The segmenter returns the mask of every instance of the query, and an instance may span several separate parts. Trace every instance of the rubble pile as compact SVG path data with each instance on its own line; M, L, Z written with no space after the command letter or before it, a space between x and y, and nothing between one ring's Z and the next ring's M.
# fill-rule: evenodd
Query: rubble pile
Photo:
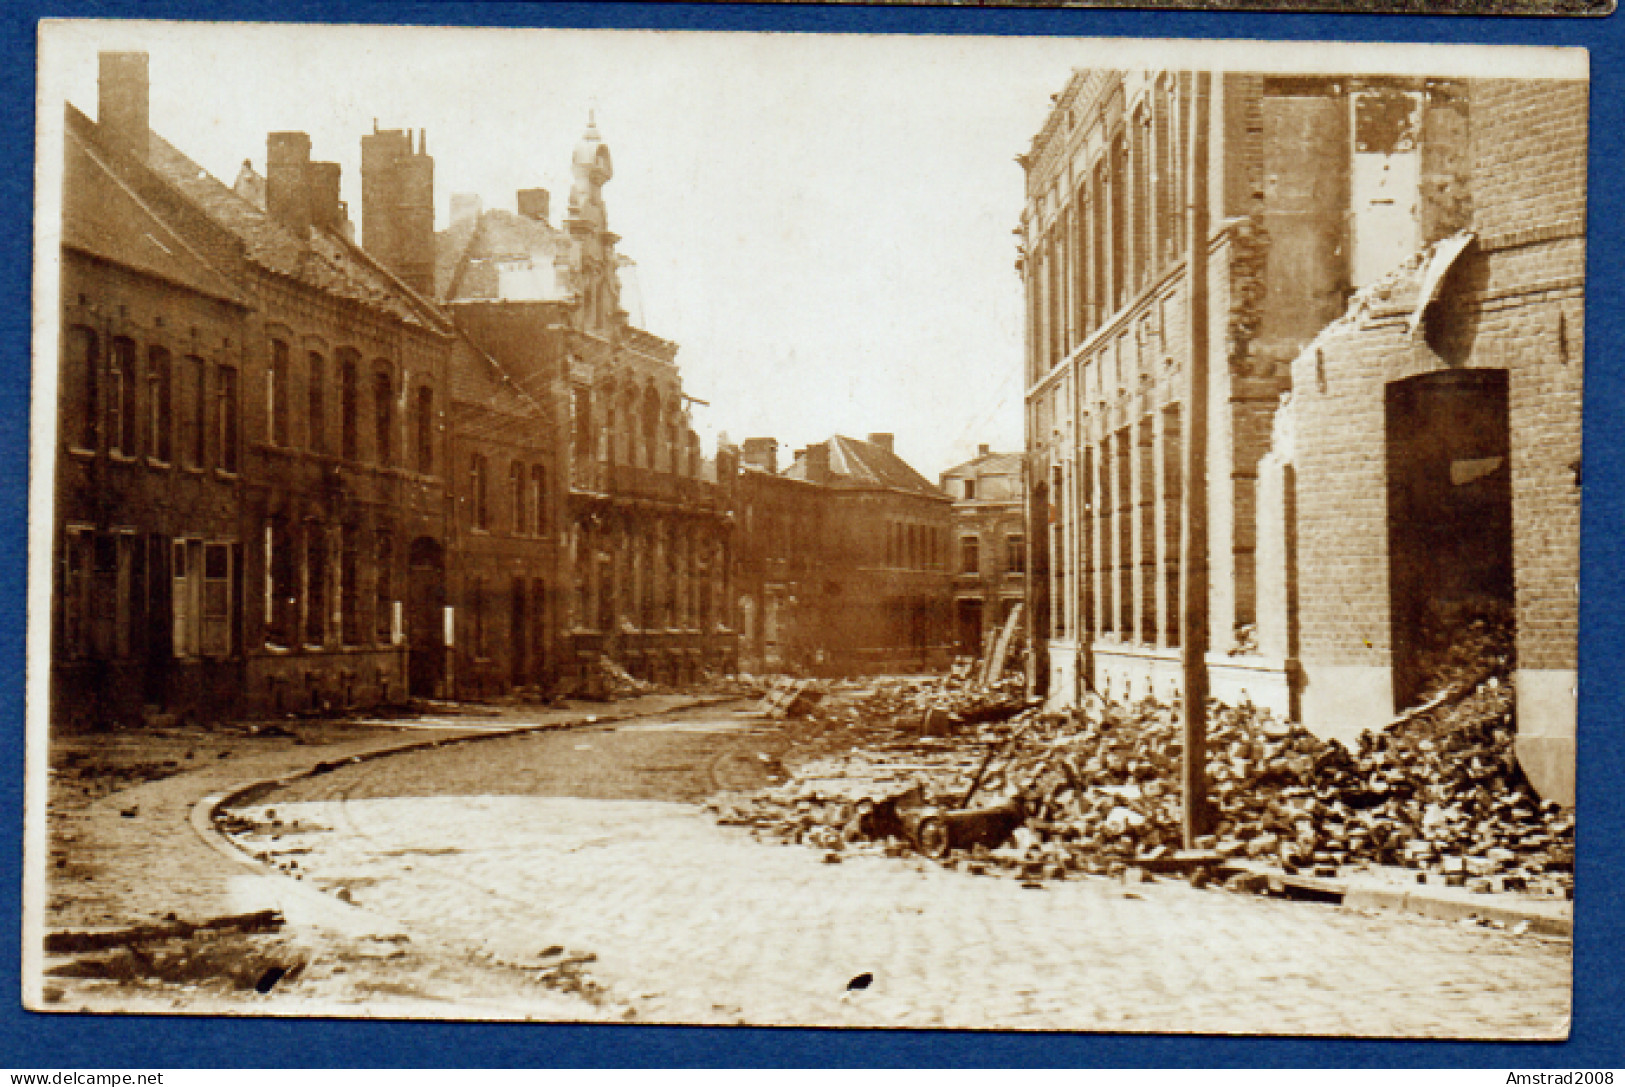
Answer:
M1148 700L1127 708L1095 702L1065 714L1043 714L1029 708L1006 719L959 725L948 736L921 735L909 724L936 706L971 722L997 697L963 688L892 685L849 703L820 705L815 714L876 729L889 714L893 725L846 755L803 763L785 785L750 796L717 798L719 820L829 851L921 852L979 871L999 869L1031 880L1080 872L1114 874L1252 860L1302 876L1333 878L1349 869L1382 866L1413 870L1411 877L1475 890L1570 894L1573 876L1573 816L1535 796L1515 763L1511 689L1496 675L1474 684L1457 683L1383 731L1365 733L1354 751L1251 707L1211 706L1207 737L1207 767L1213 831L1198 857L1180 852L1182 730L1177 707Z

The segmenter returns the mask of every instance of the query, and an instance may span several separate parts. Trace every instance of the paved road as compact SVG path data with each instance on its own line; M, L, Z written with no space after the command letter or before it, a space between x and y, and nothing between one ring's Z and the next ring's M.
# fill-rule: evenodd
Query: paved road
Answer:
M403 924L419 947L476 945L478 955L505 969L528 969L558 946L589 952L599 1002L581 1015L667 1022L1548 1038L1567 1034L1572 960L1568 942L1397 915L1367 916L1337 907L1244 897L1167 881L1130 888L1100 878L1026 888L1013 880L973 876L916 860L858 857L828 865L816 850L758 842L745 830L718 827L693 803L718 788L747 788L770 781L788 739L774 728L712 709L603 729L492 739L343 768L268 797L244 814L285 825L248 841L301 871L307 880ZM866 989L848 990L852 978L872 975Z

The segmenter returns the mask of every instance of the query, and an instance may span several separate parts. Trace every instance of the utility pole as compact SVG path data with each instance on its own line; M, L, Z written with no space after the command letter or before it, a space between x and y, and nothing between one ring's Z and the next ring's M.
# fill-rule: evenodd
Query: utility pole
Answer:
M1209 368L1208 254L1209 250L1209 125L1211 73L1194 72L1190 111L1187 285L1189 318L1184 397L1186 429L1182 453L1183 471L1181 534L1181 609L1183 764L1183 845L1195 849L1195 839L1208 833L1209 816L1206 771L1206 722L1209 685L1206 658L1209 636L1208 491L1207 464Z

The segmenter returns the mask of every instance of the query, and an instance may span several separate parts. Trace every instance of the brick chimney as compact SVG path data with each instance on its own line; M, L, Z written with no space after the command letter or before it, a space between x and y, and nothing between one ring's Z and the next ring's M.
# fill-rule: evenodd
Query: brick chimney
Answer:
M544 223L548 221L550 198L548 190L542 188L518 189L517 196L517 208L520 215L526 218Z
M990 455L990 445L985 443L978 446L978 457L986 457Z
M420 130L415 152L411 130L378 130L375 123L373 133L362 137L362 235L364 248L377 260L419 293L432 297L434 292L434 231L433 160L426 152L426 138Z
M829 445L827 441L810 445L804 450L806 469L806 476L809 481L817 483L828 483L832 476Z
M776 439L769 437L747 438L742 445L742 459L744 463L761 469L772 474L778 473L777 454L778 443Z
M342 234L347 228L347 208L341 197L341 168L337 162L311 162L307 171L307 194L312 224Z
M269 215L304 239L313 220L310 186L310 137L304 132L274 132L269 134L267 142L266 201Z
M894 434L887 432L875 432L867 435L867 442L883 449L889 453L894 453Z
M118 150L144 160L148 157L150 136L149 117L149 57L145 52L101 52L98 56L98 124L104 139Z

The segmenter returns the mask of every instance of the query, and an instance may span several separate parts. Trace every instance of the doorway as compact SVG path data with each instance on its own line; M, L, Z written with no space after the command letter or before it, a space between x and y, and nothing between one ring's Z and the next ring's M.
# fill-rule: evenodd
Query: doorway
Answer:
M1468 369L1431 373L1391 383L1386 390L1389 558L1395 709L1402 710L1426 695L1463 646L1476 645L1482 653L1503 644L1509 653L1513 602L1512 515L1507 372L1502 370Z
M443 546L430 537L418 537L410 545L407 611L407 636L409 651L408 681L411 696L417 698L443 697L446 647L444 643L445 569Z

